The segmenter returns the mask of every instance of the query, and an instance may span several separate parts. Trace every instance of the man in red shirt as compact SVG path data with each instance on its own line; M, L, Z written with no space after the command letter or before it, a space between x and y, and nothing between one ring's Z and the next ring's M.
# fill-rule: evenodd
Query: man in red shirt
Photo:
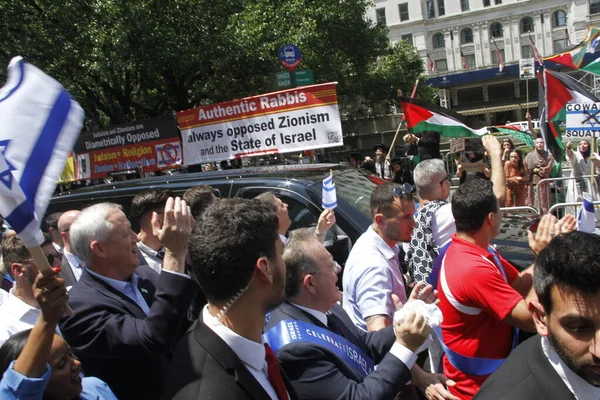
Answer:
M476 179L460 186L452 199L452 211L455 219L457 231L441 262L438 284L439 305L444 317L441 327L445 353L443 360L443 372L446 377L455 381L456 385L449 388L451 393L463 399L471 399L485 380L506 358L515 344L516 336L515 328L535 332L535 327L524 298L533 293L532 286L533 265L520 273L490 246L490 242L499 232L502 216L497 199L494 195L491 182L483 179ZM537 237L530 234L530 245L536 254L551 239L556 219L546 215L541 222Z

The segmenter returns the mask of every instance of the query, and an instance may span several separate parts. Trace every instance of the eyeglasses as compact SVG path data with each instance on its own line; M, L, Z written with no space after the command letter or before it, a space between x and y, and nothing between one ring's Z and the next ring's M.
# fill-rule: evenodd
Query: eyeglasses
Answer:
M444 181L448 180L450 183L452 176L451 174L447 174L440 182L441 185L442 183L443 185Z
M55 259L59 260L57 261L62 261L62 254L61 256L58 252L57 254L45 254L47 260L50 265L52 265L53 264Z
M407 197L412 199L412 193L416 192L415 191L415 188L411 185L409 183L405 183L399 186L398 186L393 189L394 193L400 197Z
M334 260L329 268L333 270L335 274L339 274L342 270L342 267ZM320 273L324 271L319 270L319 271L312 272L311 275L315 275Z

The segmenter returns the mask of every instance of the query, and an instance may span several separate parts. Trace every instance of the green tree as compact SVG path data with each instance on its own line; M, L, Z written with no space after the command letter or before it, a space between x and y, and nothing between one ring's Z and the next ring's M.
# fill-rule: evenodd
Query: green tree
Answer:
M340 107L343 114L352 117L382 113L397 101L396 89L409 90L417 76L423 73L423 66L413 48L401 43L390 48L385 29L374 24L366 18L366 8L373 4L365 0L194 0L132 0L125 2L110 0L25 0L19 1L0 2L3 23L0 27L0 68L7 64L12 56L21 55L60 81L82 105L87 115L86 125L90 129L160 115L197 106L276 90L274 74L282 69L277 60L278 49L285 43L297 44L303 55L302 68L313 69L317 82L337 81Z

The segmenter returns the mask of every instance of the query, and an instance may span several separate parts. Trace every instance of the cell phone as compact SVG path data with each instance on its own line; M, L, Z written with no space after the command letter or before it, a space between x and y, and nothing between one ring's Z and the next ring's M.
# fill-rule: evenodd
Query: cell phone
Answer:
M540 218L536 218L532 223L530 223L527 229L533 233L535 233L537 232L540 221Z

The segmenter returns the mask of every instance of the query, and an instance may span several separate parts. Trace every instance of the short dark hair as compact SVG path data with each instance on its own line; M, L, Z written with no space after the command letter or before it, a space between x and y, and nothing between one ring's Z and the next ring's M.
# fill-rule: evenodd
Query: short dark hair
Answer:
M183 199L190 208L192 214L195 219L198 219L207 208L208 206L212 204L214 196L213 188L208 185L197 185L185 191L183 195Z
M242 199L225 199L208 208L196 225L189 241L189 252L193 274L209 302L213 303L229 299L247 286L252 278L257 260L262 256L272 260L276 257L276 242L278 238L278 219L272 206L259 201Z
M14 278L10 266L14 263L22 263L26 260L31 259L31 255L29 251L21 239L17 236L11 236L2 241L2 258L5 269L12 278Z
M132 225L134 225L134 231L138 231L141 218L147 213L157 208L164 208L166 202L169 197L173 197L173 193L169 190L161 189L147 189L136 194L132 201L129 219Z
M302 228L290 232L288 241L283 255L283 259L286 265L286 297L294 297L299 293L303 278L308 274L313 274L319 271L309 245L312 242L319 243L316 238L314 229L310 228Z
M414 196L412 192L406 191L402 185L391 182L385 182L374 189L370 198L370 207L372 216L375 216L376 213L380 212L386 215L391 211L395 199L399 197L410 201L414 201ZM395 191L396 188L402 188L402 194L399 196Z
M569 233L556 236L538 255L535 262L533 283L536 294L546 313L550 313L552 309L551 290L553 286L570 289L588 294L594 294L600 292L600 236L593 234L578 231L574 231Z
M27 330L19 332L11 336L4 342L0 348L0 376L2 376L9 367L11 362L17 359L21 353L30 335L32 329L27 329Z
M489 214L497 211L499 206L498 201L493 192L492 183L485 179L476 178L460 185L452 197L451 206L453 215L455 220L456 230L459 232L475 232L481 229L485 220Z
M44 232L48 232L50 227L54 229L54 230L58 231L58 220L59 218L62 214L62 212L55 212L50 214L49 214L44 218L43 223L41 229Z

